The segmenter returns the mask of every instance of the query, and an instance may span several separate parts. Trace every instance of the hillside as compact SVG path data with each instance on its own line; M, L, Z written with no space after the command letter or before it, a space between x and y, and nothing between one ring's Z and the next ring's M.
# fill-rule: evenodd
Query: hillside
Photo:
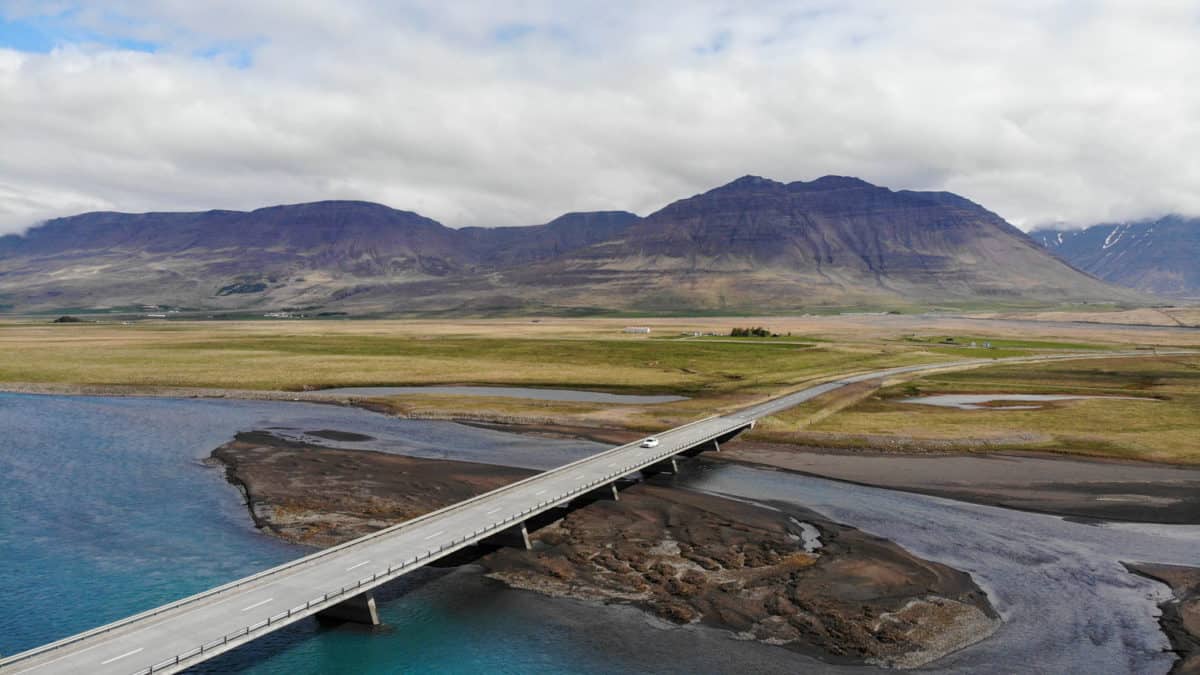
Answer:
M1185 298L1200 298L1200 219L1172 215L1167 217L1132 222L1095 225L1081 230L1046 228L1032 232L1031 237L1072 265L1107 281L1148 293Z
M0 237L0 306L14 312L162 305L205 311L302 309L379 313L446 311L787 311L826 307L1015 306L1091 302L1138 303L1142 296L1107 285L1062 263L998 216L964 198L948 193L894 191L853 178L829 176L810 182L784 183L748 176L699 195L679 200L644 218L620 211L567 214L541 226L453 229L415 213L364 202L331 201L240 211L129 214L92 213L49 221L21 236Z

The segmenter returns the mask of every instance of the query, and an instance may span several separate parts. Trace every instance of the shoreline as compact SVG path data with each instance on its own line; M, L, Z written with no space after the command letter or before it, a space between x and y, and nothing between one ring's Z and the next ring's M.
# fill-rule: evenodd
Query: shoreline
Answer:
M1125 563L1125 567L1132 573L1166 585L1171 589L1173 597L1159 604L1161 613L1159 624L1179 659L1172 668L1169 675L1200 675L1200 567L1191 567L1144 563Z

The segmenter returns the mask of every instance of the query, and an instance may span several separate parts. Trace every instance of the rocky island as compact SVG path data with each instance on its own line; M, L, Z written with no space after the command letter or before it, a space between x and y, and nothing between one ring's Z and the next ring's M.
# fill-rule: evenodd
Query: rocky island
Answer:
M533 550L503 549L482 552L477 562L491 579L547 595L637 605L674 624L699 623L735 632L738 637L779 645L834 662L917 667L986 637L1000 624L986 597L967 574L916 557L891 543L793 506L757 504L643 482L622 490L619 501L597 500L532 533ZM323 547L334 545L526 477L531 471L466 462L413 458L377 452L339 449L285 439L264 431L243 433L213 452L210 461L225 468L227 480L241 488L254 521L265 532L293 542Z

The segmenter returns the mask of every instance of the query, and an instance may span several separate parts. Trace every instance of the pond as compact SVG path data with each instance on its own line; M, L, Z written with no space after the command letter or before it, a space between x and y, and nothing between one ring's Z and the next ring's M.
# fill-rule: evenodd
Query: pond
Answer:
M994 407L985 404L993 402L1032 402L1036 403L1069 400L1094 399L1129 400L1154 401L1155 399L1139 397L1073 395L1016 394L945 394L903 399L901 402L969 410L1035 410L1044 407L1039 405L1009 405Z

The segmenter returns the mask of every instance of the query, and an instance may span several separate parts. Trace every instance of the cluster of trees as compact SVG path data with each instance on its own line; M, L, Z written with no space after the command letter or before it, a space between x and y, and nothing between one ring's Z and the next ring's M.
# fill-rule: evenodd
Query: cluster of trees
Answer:
M763 327L760 326L751 328L743 328L737 327L733 328L730 334L731 337L778 337L778 334L772 332Z

